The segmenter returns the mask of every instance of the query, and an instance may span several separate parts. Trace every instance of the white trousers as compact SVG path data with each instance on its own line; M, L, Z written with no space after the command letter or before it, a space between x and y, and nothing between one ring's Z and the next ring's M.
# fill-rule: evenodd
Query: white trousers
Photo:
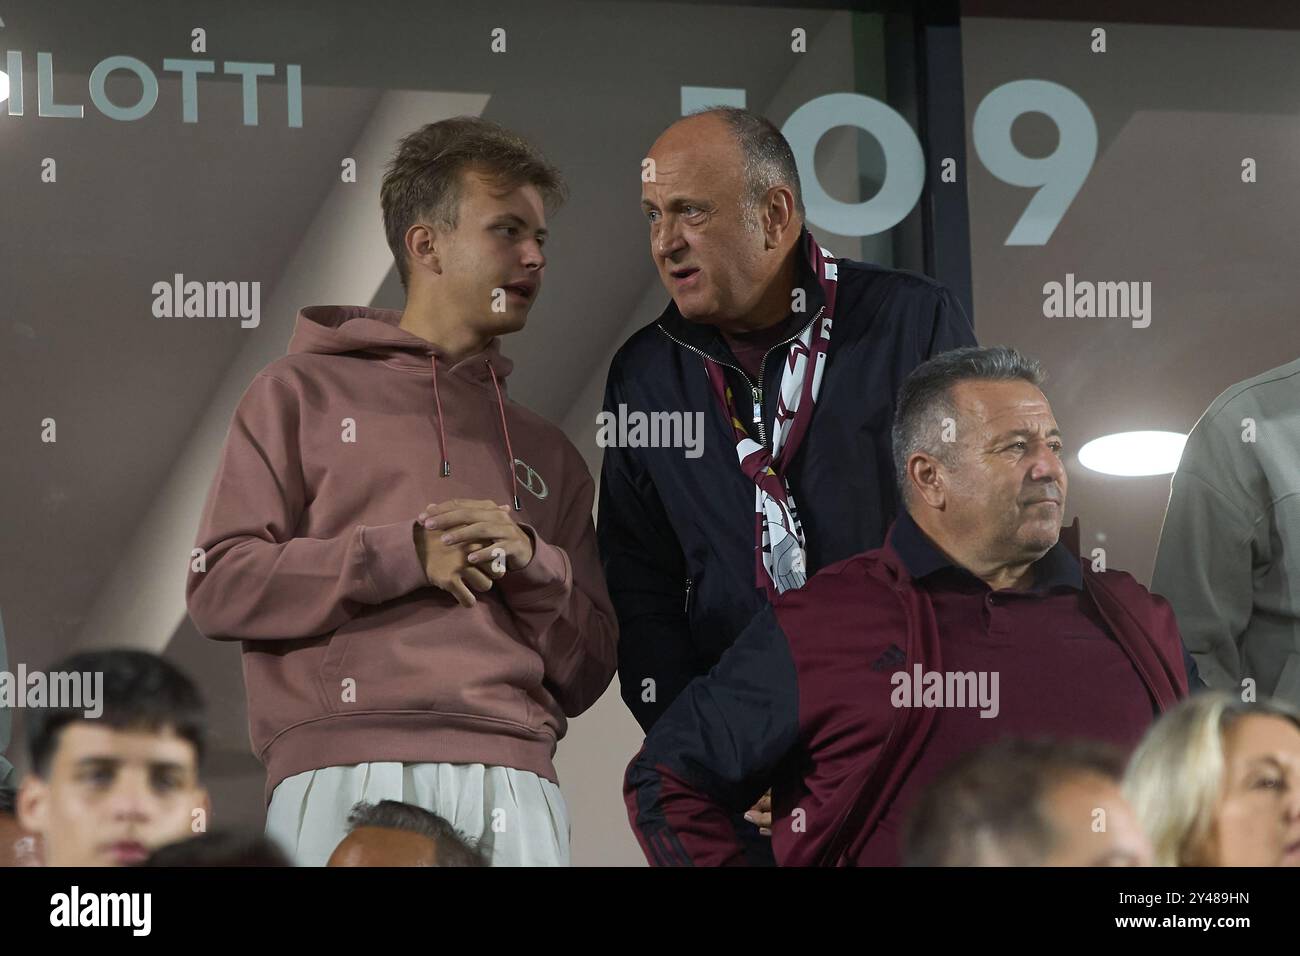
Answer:
M557 785L528 771L478 764L373 762L349 766L329 767L289 776L275 787L267 814L266 832L298 866L323 866L348 831L347 817L355 803L394 800L419 806L440 815L485 852L493 866L568 866L570 862L570 823L564 799Z

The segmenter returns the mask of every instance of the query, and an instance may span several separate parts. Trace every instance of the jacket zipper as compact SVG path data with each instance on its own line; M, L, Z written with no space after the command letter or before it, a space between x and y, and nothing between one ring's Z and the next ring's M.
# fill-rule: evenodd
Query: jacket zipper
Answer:
M882 770L880 763L886 755L900 723L908 716L904 714L896 714L879 754L877 761L869 772L868 776L849 807L848 814L840 822L832 839L827 845L828 851L833 851L823 863L830 866L839 866L841 861L845 859L853 841L852 834L846 837L843 832L848 820L861 801L863 793L868 787L877 784L878 777ZM846 862L845 865L856 866L855 863ZM874 798L879 799L878 792Z
M762 423L763 383L766 362L772 351L782 347L798 338L818 320L825 308L823 305L807 324L791 337L771 347L765 352L760 365L758 384L753 390L753 395L755 406L754 411L755 415L754 422L758 424L762 443L766 445ZM809 375L813 370L808 370Z
M685 583L685 594L684 613L689 614L691 595L693 584L691 577L687 577Z
M846 865L856 866L852 861L844 861L854 839L853 835L846 835L844 831L848 822L863 801L863 797L869 788L878 785L884 759L892 755L889 748L900 726L915 715L910 712L896 712L890 724L890 728L874 762L838 822L831 838L827 843L818 861L819 865L832 866ZM908 603L904 600L904 612L907 619L907 648L904 653L904 670L910 673L912 664L916 663L920 655L920 626ZM880 796L879 791L872 796L877 802Z
M761 363L759 377L757 386L743 369L736 365L719 360L697 348L681 341L666 330L660 322L656 326L672 341L689 351L693 352L710 361L714 361L739 373L751 390L752 408L751 422L758 426L760 443L766 447L767 443L766 433L762 418L763 395L762 386L766 360L771 352L788 344L803 334L821 315L825 308L823 305L806 325L787 339L772 346L765 352Z

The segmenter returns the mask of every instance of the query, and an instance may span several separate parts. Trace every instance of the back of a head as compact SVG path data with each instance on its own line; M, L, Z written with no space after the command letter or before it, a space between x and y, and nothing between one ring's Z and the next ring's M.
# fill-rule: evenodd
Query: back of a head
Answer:
M249 835L223 831L212 831L160 847L139 865L145 867L288 867L292 865L277 845L261 834Z
M945 768L927 788L910 812L903 834L903 862L909 866L1042 866L1056 840L1044 803L1053 788L1075 776L1090 774L1118 782L1123 769L1123 759L1113 748L1089 741L1024 740L1008 738L964 755Z
M204 749L205 722L203 701L194 683L173 665L158 655L130 649L108 649L75 654L51 666L50 674L91 675L100 699L94 703L100 712L93 723L116 730L171 731L194 746L197 762L201 761ZM26 736L32 771L39 776L46 776L58 744L59 733L69 724L87 719L85 707L68 706L65 700L58 706L33 709L27 716Z
M374 804L362 802L354 806L347 820L349 831L367 827L395 830L417 834L433 841L437 851L437 865L441 867L476 867L487 866L488 862L483 852L471 843L444 818L424 808L394 800L384 800Z

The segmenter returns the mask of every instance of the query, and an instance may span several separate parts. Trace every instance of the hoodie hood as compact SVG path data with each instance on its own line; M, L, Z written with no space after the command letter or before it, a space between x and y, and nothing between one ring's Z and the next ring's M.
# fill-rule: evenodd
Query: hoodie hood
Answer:
M288 349L288 354L301 353L332 354L357 353L370 354L395 367L431 369L434 356L443 370L491 386L493 372L498 380L503 380L512 372L513 362L500 352L499 339L494 337L485 349L450 366L437 346L398 326L402 313L396 310L354 306L308 306L299 311Z

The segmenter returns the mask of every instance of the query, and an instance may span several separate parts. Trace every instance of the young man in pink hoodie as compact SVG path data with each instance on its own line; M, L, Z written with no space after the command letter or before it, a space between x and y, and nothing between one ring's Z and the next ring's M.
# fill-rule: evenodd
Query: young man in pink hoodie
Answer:
M495 864L564 865L569 859L569 820L551 759L568 723L602 696L616 668L616 623L600 570L591 515L594 484L580 455L558 428L505 397L504 381L513 364L498 351L498 336L521 330L542 283L546 210L564 197L561 177L526 141L487 121L464 117L427 125L403 139L385 175L381 196L385 228L408 297L404 311L318 305L300 311L288 354L259 373L239 403L196 538L202 552L187 580L188 608L198 630L212 639L242 641L252 744L268 771L268 832L302 865L323 865L347 831L347 813L357 801L394 800L424 806L478 842Z

